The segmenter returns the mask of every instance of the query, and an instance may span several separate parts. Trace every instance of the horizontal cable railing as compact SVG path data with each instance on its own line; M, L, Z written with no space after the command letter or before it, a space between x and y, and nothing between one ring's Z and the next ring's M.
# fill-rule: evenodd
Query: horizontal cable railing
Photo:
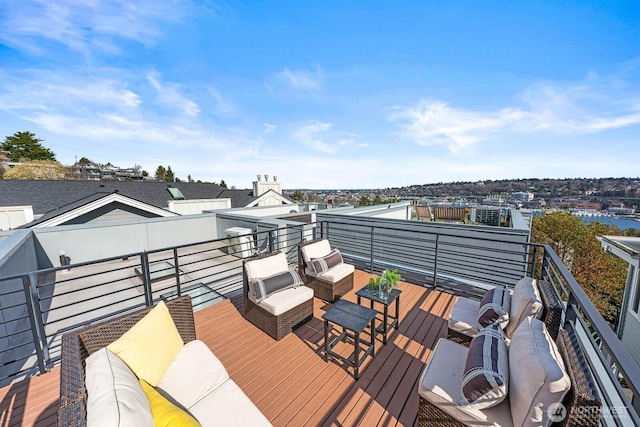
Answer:
M60 336L68 331L131 311L164 298L170 299L183 294L190 294L196 310L220 299L237 295L242 289L242 260L261 253L278 250L286 253L290 265L297 265L297 246L301 241L319 237L328 238L332 246L339 248L347 261L368 272L378 273L387 268L397 268L405 281L460 295L477 298L485 289L498 285L513 286L519 278L528 275L549 281L565 303L565 320L584 332L580 339L596 377L606 406L602 422L607 425L625 425L625 420L640 422L633 404L639 400L640 369L607 323L597 311L580 286L550 247L528 243L523 235L501 233L467 236L430 228L408 230L401 224L384 226L332 220L274 229L235 236L36 271L0 279L0 386L19 378L43 372L60 361ZM613 416L621 407L625 407L627 418Z

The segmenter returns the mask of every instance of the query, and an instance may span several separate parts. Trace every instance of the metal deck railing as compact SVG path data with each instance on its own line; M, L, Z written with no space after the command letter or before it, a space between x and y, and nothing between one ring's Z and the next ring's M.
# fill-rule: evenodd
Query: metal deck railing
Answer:
M640 368L552 249L548 246L532 244L517 236L488 233L486 238L433 230L408 230L398 223L388 226L357 224L352 221L326 220L314 224L304 224L184 245L36 271L0 278L0 386L45 371L59 362L61 335L68 331L152 304L162 298L172 298L184 292L198 292L193 306L196 310L220 298L237 295L242 289L242 259L259 253L282 249L291 265L297 265L297 245L304 240L321 237L329 239L332 246L340 249L345 259L361 270L378 273L387 268L399 269L404 281L476 299L487 289L500 284L512 287L525 274L549 281L565 303L565 321L575 325L605 403L603 425L640 425L637 408L640 385Z

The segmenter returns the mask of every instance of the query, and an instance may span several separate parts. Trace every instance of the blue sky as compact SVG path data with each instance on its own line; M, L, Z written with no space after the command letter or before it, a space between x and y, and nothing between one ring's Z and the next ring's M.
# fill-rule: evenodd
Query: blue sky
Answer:
M239 188L249 187L257 174L277 175L286 188L380 188L424 183L512 178L614 177L640 176L640 3L636 1L304 1L236 2L192 1L8 0L0 3L0 138L26 129L35 133L63 164L72 164L76 156L123 166L138 164L153 175L158 165L170 165L178 177L226 182Z

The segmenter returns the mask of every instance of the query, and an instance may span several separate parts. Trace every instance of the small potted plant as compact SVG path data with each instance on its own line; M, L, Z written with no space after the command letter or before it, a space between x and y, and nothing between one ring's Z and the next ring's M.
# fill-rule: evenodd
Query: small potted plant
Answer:
M381 299L385 300L390 292L396 287L397 283L401 280L401 276L399 272L395 269L391 270L385 269L381 275L369 279L368 288L371 293L377 293Z

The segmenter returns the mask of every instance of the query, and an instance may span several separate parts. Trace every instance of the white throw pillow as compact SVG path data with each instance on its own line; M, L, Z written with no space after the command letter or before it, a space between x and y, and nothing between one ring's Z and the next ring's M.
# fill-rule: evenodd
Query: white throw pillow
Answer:
M136 376L120 358L106 348L102 348L86 358L85 381L87 392L87 427L109 427L118 426L123 427L128 426L135 427L154 426L154 422L147 397Z

